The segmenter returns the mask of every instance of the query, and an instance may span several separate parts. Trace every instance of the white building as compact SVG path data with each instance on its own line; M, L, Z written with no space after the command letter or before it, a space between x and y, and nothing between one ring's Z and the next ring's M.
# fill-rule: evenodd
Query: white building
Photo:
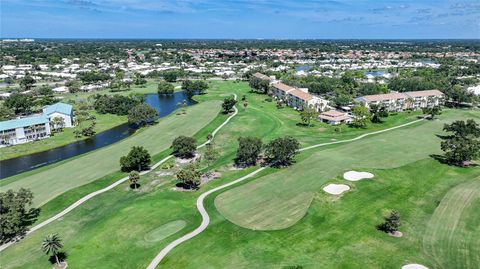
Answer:
M59 117L63 119L63 126L53 126L53 122L52 125L53 129L60 128L69 128L73 126L73 109L71 105L59 102L55 104L43 107L43 114L48 117L50 122L52 122L54 118Z
M50 136L52 129L73 127L73 110L71 105L60 103L56 103L56 104L44 107L42 115L33 116L0 122L0 145L13 145L46 138ZM58 117L62 118L63 122L62 126L54 126L53 119Z

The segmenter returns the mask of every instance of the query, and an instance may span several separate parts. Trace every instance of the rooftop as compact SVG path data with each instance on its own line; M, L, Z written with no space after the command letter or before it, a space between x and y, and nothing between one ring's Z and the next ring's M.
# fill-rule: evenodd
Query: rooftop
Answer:
M273 87L274 87L279 90L286 92L288 92L294 89L294 88L283 83L279 82L274 84L273 83Z
M257 72L252 75L262 80L266 80L270 81L273 79L268 76L258 72Z
M66 115L70 115L72 112L72 105L67 104L59 102L55 104L47 106L44 107L44 113L45 115L49 115L56 112L59 113L65 114Z
M406 92L404 93L413 98L417 97L434 96L440 96L444 94L441 91L437 90L427 90L425 91L414 91Z
M309 101L309 100L313 99L312 95L303 91L302 91L298 89L294 89L288 92L288 93L305 101Z
M23 118L5 121L1 121L0 124L0 131L2 131L14 129L22 127L35 125L48 123L49 121L48 117L45 115L40 115L38 116L34 116Z

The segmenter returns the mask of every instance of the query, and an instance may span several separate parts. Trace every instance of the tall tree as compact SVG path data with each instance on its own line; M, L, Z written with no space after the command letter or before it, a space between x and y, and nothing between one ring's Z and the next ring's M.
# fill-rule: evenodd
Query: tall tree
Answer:
M310 108L306 108L300 112L300 114L301 120L304 125L309 126L311 125L311 121L317 118L319 114L315 109Z
M359 105L354 107L352 113L353 111L354 118L352 124L354 127L361 128L365 128L370 120L371 115L367 108L366 107L362 105Z
M291 164L293 158L298 152L300 143L294 138L290 136L287 136L282 138L278 138L271 141L265 146L265 154L269 161L270 162L274 163L274 165L287 165Z
M238 139L239 145L236 156L235 162L239 165L248 166L255 165L260 154L262 149L262 142L259 138L255 137L240 137Z
M138 126L142 126L152 122L158 117L158 112L154 108L147 104L139 104L131 109L129 112L128 117L128 122L131 124Z
M30 112L31 108L33 105L33 98L28 94L27 94L14 93L4 100L4 104L5 106L14 110L15 114L21 113L25 113Z
M36 82L34 78L28 73L20 80L20 83L21 87L25 90L31 90L31 89Z
M60 265L60 261L58 257L58 255L60 251L63 247L63 245L62 241L58 235L59 234L51 234L46 236L41 245L41 249L48 255L53 255L55 258L57 265Z
M198 170L196 164L187 164L179 170L177 171L175 175L177 179L190 188L197 188L200 183L200 178L201 174Z
M208 143L207 142L206 147L204 154L204 158L206 161L208 165L210 165L218 158L219 154L217 150L214 147L212 143Z
M161 94L173 94L174 92L174 85L170 83L161 81L158 85L158 93Z
M269 82L266 80L262 80L256 77L252 76L251 76L249 80L249 83L250 87L254 89L255 91L260 92L266 94L268 93L269 86Z
M15 239L24 235L28 230L28 226L32 224L38 215L39 210L31 207L33 199L33 193L27 189L21 188L17 191L9 190L5 192L0 192L0 243L4 243Z
M227 114L230 112L237 102L234 98L230 97L229 98L225 98L222 104L223 111L226 115Z
M151 161L151 159L150 155L146 149L140 146L133 146L130 151L126 156L122 156L120 159L121 170L127 172L134 171L132 170L140 171L148 169Z
M196 144L196 140L192 137L182 136L178 136L180 137L175 138L172 144L171 148L172 148L175 155L181 158L188 158L193 157L197 146Z
M451 134L445 136L441 136L442 141L441 144L441 148L445 153L445 157L448 163L456 165L467 165L472 160L480 158L480 126L472 119L468 119L467 121L459 120L449 124L445 124L443 130Z
M4 121L8 120L13 119L15 118L15 114L14 110L2 104L0 104L0 121Z
M134 171L130 171L129 176L129 180L134 189L137 189L139 178L140 180L140 175L138 171L132 170Z
M422 109L423 114L428 115L428 119L432 120L434 119L436 115L440 115L442 111L440 107L436 106L435 107L431 107L423 108Z

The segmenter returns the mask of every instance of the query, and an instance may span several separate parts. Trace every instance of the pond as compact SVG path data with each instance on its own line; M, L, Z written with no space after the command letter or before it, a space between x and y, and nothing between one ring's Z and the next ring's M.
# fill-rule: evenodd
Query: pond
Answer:
M72 143L67 145L46 151L31 154L2 161L0 161L0 179L2 179L41 167L65 160L72 157L82 154L110 145L128 137L135 133L135 129L133 129L126 123L100 133L90 138ZM172 113L178 108L178 104L183 102L188 106L196 103L190 99L182 92L176 92L170 95L148 94L145 95L146 99L145 102L156 109L159 113L159 118L164 117Z
M363 73L367 76L370 75L374 77L381 77L385 75L387 73L383 71L370 71L372 72L367 72Z
M296 67L295 66L295 70L298 72L299 71L308 71L312 69L314 67L305 65L301 65Z

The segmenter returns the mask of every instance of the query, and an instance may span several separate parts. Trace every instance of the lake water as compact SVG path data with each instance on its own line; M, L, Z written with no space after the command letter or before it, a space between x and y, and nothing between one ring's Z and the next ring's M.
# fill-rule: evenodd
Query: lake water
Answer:
M382 71L374 71L370 72L366 72L363 74L367 75L371 75L375 77L381 77L385 75L386 73Z
M11 159L0 161L0 179L6 178L24 172L48 165L107 146L126 138L135 133L135 129L130 128L129 124L123 124L98 134L90 138L80 141L74 142L70 144L43 152L35 153ZM159 117L164 117L170 114L177 109L177 105L185 100L187 105L193 105L195 102L187 97L183 92L175 92L174 94L168 95L146 94L146 103L155 108L159 113Z
M312 66L302 65L300 66L298 66L295 68L297 72L300 71L308 71L312 69L313 68Z

